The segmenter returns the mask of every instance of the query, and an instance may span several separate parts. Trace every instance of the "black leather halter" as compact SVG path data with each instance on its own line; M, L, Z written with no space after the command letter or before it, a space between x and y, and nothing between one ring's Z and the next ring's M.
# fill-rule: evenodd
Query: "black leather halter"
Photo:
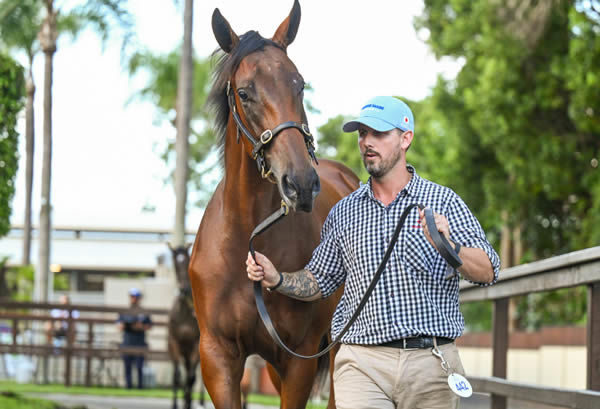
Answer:
M253 146L252 155L253 159L256 161L259 172L263 178L268 178L271 174L271 169L267 170L266 161L264 154L264 148L269 143L282 131L290 128L294 128L300 131L303 135L308 152L311 158L317 165L318 162L314 152L315 149L313 136L310 132L307 124L290 121L284 122L272 129L267 129L261 134L259 138L255 138L250 131L243 123L237 111L234 92L232 92L231 81L227 82L227 95L229 107L237 127L237 140L239 143L240 130Z

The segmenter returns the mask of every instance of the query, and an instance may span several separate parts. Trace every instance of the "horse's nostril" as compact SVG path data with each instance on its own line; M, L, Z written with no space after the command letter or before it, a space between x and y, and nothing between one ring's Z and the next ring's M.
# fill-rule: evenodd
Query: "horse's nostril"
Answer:
M315 171L315 179L312 186L312 195L314 199L320 192L321 188L320 183L320 179L316 173Z
M290 199L294 199L297 197L298 193L297 188L295 184L292 179L287 176L289 175L285 175L282 179L282 188L285 195Z

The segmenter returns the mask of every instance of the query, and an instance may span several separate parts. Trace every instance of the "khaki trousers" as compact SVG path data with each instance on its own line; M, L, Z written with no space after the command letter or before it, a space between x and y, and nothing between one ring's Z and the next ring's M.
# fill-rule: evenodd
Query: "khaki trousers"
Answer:
M343 344L335 357L334 383L336 407L340 409L376 408L381 409L417 409L458 408L460 399L450 389L447 383L448 374L441 368L441 360L432 354L431 348L421 349L403 349L390 347L350 345ZM445 359L457 374L465 375L455 343L438 346Z

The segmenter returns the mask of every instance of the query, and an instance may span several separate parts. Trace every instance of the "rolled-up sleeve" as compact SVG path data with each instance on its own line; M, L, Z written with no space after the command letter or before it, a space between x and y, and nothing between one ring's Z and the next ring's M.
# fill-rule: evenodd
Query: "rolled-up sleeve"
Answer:
M498 279L500 268L500 259L497 253L487 239L485 234L479 222L462 199L458 195L454 194L454 199L450 201L447 211L447 216L450 227L451 234L451 238L456 241L464 247L479 248L483 250L487 255L493 268L494 274L494 278L492 282L488 283L482 283L472 282L480 286L488 286L494 284Z

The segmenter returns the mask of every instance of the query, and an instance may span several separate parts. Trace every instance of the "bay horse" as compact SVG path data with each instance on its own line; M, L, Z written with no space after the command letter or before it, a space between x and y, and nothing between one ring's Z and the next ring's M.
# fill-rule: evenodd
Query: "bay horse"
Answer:
M180 387L181 377L180 365L182 362L185 369L185 380L183 385L184 395L184 409L191 409L192 390L195 383L198 364L200 359L198 349L200 334L193 306L192 293L188 276L188 271L190 259L189 252L189 246L179 246L174 248L168 243L172 256L178 288L178 293L169 312L168 321L168 350L173 366L173 395L172 408L177 409L177 394ZM200 407L204 407L204 395L202 386L200 396Z
M303 103L304 80L285 51L295 38L300 20L300 6L296 0L291 11L269 40L252 30L238 37L217 8L212 15L212 29L220 48L224 51L216 67L209 103L216 113L215 122L224 170L223 176L206 208L193 245L189 274L200 333L201 370L206 387L216 409L240 409L240 386L246 358L255 352L267 361L267 370L281 397L281 408L304 408L308 400L321 363L331 370L333 362L300 359L291 356L274 343L259 318L253 298L253 284L247 277L245 266L249 239L254 227L285 203L291 213L256 239L254 246L270 258L281 271L296 271L304 267L319 242L322 224L332 206L359 186L358 179L349 168L336 162L321 159L313 167L314 152ZM314 354L328 337L332 315L341 295L341 289L332 296L313 302L302 302L274 292L263 291L265 302L281 339L298 353ZM334 407L333 386L328 407Z

